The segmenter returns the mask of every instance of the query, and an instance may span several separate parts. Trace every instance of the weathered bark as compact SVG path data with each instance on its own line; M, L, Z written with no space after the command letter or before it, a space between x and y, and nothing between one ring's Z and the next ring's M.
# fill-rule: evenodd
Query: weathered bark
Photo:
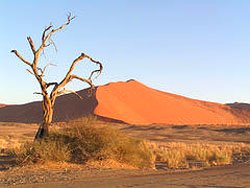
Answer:
M41 139L49 136L49 127L52 123L54 107L52 106L51 101L48 97L44 97L43 102L43 106L42 104L43 110L43 121L40 125L35 137L35 139Z
M49 124L45 123L44 123L40 124L40 125L35 137L35 140L43 139L49 136Z
M36 134L35 139L41 139L47 137L49 134L49 126L51 125L53 117L53 112L56 98L61 95L67 93L73 93L77 95L77 96L81 98L75 91L65 89L64 87L70 82L75 79L83 82L88 84L92 89L94 86L92 80L93 75L95 74L99 75L102 71L103 67L100 62L95 60L91 57L83 53L80 54L72 63L67 73L60 83L55 82L46 82L44 79L44 74L48 65L52 65L50 64L46 65L43 69L38 66L40 56L44 49L54 43L52 39L51 40L52 35L61 30L71 23L74 18L70 14L67 19L67 22L63 24L57 28L53 28L53 24L45 28L42 35L42 42L39 48L37 50L32 38L29 36L27 39L33 54L33 61L31 62L27 61L26 59L21 56L17 50L10 51L15 54L22 62L29 66L30 69L26 70L33 75L34 75L40 86L42 92L37 92L34 94L39 94L43 96L43 120ZM99 68L91 72L88 78L81 77L77 75L72 74L74 69L77 64L85 58L89 60L99 66ZM49 87L53 87L50 93L48 90Z

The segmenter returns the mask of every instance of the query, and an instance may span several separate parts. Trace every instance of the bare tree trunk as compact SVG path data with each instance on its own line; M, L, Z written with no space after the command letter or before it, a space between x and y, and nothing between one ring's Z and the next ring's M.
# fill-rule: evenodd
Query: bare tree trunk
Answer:
M57 97L66 93L72 93L76 94L80 98L82 97L75 92L76 91L65 89L66 85L73 80L78 80L88 84L91 88L95 88L92 82L93 76L98 77L101 73L103 69L102 63L95 60L91 57L86 54L82 53L72 62L70 67L64 78L59 82L48 82L44 80L45 72L48 66L54 64L48 64L42 68L38 66L41 53L44 52L45 48L49 47L51 44L54 45L54 43L51 37L57 32L64 29L68 25L69 25L74 18L69 14L66 22L59 27L55 28L52 24L44 29L41 40L41 44L37 49L33 40L29 35L27 39L33 54L33 62L28 61L16 50L10 51L15 54L22 62L29 66L28 72L34 76L38 82L41 88L41 92L36 92L33 94L39 94L43 96L43 120L36 134L35 139L41 139L46 138L49 134L49 127L52 122L53 113L55 101ZM73 74L73 71L79 62L86 58L90 60L90 61L95 64L99 67L91 72L88 78L83 77ZM51 91L47 89L53 87Z
M41 123L39 128L36 134L35 139L42 139L49 136L49 126L50 126L52 122L53 112L53 107L51 103L51 101L48 97L44 97L43 104L43 122Z

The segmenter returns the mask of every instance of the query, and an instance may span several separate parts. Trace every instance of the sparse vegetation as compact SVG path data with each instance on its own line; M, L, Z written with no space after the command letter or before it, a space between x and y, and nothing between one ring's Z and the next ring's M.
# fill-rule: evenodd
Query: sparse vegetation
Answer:
M145 141L129 137L121 132L117 129L105 126L96 127L93 123L94 122L92 118L88 119L90 120L78 122L73 122L67 126L68 127L59 131L55 131L46 139L38 141L26 143L19 149L15 150L14 155L16 156L18 164L29 163L33 163L51 161L60 161L78 163L84 163L90 160L95 160L97 161L110 159L137 167L142 168L149 168L153 166L154 162L154 155Z
M155 142L145 141L141 139L135 139L115 128L109 123L105 123L97 120L94 116L70 122L58 124L53 128L49 137L43 140L37 140L34 142L29 141L22 145L12 153L16 158L19 165L34 163L57 162L65 162L79 164L122 164L142 168L150 168L154 167L155 162L160 162L170 169L199 168L220 165L224 165L248 161L250 160L250 145L242 143L214 142L201 142L197 143L191 142L176 142L172 141L166 142ZM61 126L63 128L57 128Z
M233 163L237 160L238 161L250 160L250 146L246 144L235 144L231 145L227 144L199 144L201 143L191 144L174 142L170 142L162 145L151 144L152 147L156 156L156 160L166 163L167 167L172 169L181 168L203 167L220 165L224 165Z
M61 139L54 140L55 139L51 138L51 137L45 140L32 142L27 142L24 144L19 148L12 151L12 154L16 157L16 161L18 164L37 163L41 163L49 161L62 162L64 162L69 161L71 156L69 148L67 144L64 144L63 140Z

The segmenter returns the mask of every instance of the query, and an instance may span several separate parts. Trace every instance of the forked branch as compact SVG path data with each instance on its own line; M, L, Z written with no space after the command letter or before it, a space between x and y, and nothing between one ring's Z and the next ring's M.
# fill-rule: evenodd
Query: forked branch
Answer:
M57 86L59 84L56 82L50 82L46 84L46 88L50 88L48 87L55 85L53 86Z
M51 43L47 44L47 43L51 38L52 35L57 32L64 29L66 26L70 24L73 19L75 19L75 16L72 16L70 12L67 18L67 22L66 22L59 27L54 29L53 28L52 30L53 26L51 23L50 26L46 27L44 31L43 30L42 39L42 43L38 50L38 53L41 53L46 46L47 48L50 44ZM52 42L53 44L53 41Z
M46 70L49 66L57 66L54 64L50 63L46 65L45 65L43 69L40 68L39 71L40 69L41 75L39 76L43 77Z
M45 40L46 32L50 30L53 26L51 23L50 26L46 27L44 31L43 32L42 37L42 41L44 41Z
M101 73L103 69L103 65L98 61L94 60L94 59L87 55L84 56L89 59L91 61L99 66L99 68L91 72L90 77L89 75L89 80L92 80L92 77L96 72L97 74L95 78L97 78Z

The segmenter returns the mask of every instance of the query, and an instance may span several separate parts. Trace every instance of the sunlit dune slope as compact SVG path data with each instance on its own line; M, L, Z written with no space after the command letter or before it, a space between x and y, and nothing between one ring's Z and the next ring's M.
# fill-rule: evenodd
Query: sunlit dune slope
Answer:
M227 105L197 100L153 89L146 86L141 83L134 80L130 80L126 82L116 82L101 86L96 87L96 90L90 95L89 89L85 89L78 92L83 98L81 101L75 94L69 94L58 97L56 101L55 110L53 119L55 122L60 121L65 121L83 117L91 114L95 114L106 119L123 121L127 123L140 125L145 124L218 124L233 124L250 123L250 110L247 110L250 105L229 104ZM42 115L41 102L34 102L21 105L9 105L0 107L0 122L38 123L42 121Z
M3 104L0 104L0 108L5 107L7 105Z
M132 124L150 124L154 123L171 124L234 124L238 123L238 119L231 113L231 107L222 104L202 101L188 98L152 89L134 80L131 80L126 82L117 82L98 87L96 94L98 104L94 112L95 114L123 121Z

